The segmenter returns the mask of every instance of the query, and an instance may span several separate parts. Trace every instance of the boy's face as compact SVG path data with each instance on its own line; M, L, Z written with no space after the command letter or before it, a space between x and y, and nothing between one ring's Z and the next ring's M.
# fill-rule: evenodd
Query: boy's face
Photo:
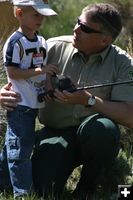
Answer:
M40 27L42 24L44 17L44 16L40 14L30 6L31 7L26 7L22 9L17 8L19 9L19 12L17 13L20 13L16 15L18 15L18 19L22 27L32 31L37 31Z

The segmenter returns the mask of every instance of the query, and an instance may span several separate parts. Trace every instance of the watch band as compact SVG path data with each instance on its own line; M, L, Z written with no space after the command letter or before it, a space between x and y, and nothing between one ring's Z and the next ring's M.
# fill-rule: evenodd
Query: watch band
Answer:
M88 99L88 103L87 107L93 107L91 106L95 105L96 101L96 99L94 95L90 96Z

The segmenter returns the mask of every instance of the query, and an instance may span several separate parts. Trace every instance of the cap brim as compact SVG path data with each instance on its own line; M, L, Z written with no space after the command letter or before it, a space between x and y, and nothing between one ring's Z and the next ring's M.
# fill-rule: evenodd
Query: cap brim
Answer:
M44 6L46 7L40 6L34 6L36 5L32 6L36 11L45 16L46 16L59 15L47 5Z

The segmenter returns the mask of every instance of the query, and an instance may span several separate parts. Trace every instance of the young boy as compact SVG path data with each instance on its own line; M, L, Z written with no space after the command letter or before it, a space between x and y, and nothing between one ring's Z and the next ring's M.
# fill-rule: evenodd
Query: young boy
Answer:
M24 196L30 193L32 186L32 169L30 157L32 152L33 147L35 138L35 119L38 112L38 108L44 107L44 103L40 103L37 98L39 94L45 92L45 88L46 74L52 74L57 72L57 66L53 65L46 65L47 59L47 46L45 40L42 36L38 35L37 32L41 25L43 21L44 16L57 15L48 5L48 1L40 0L13 0L14 10L14 14L17 19L19 23L19 28L9 37L4 46L3 51L4 64L7 72L8 82L11 82L13 90L21 94L22 100L19 104L13 111L7 112L7 129L5 143L4 148L4 152L7 157L9 172L14 195L14 199L20 199Z

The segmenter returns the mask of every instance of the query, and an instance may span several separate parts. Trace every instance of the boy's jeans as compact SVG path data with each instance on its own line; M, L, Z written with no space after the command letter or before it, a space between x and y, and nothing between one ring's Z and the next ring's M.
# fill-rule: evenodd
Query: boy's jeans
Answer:
M9 173L7 159L6 147L5 144L0 155L0 191L4 191L4 190L8 191L12 189L10 178Z
M12 187L13 187L14 197L23 195L29 193L31 189L32 185L32 172L31 159L30 159L35 139L35 119L37 115L38 111L37 109L31 109L25 106L21 106L19 105L14 111L10 112L7 113L7 118L8 122L6 136L5 142L6 150L2 152L5 153L7 157L7 159L9 171ZM5 157L5 155L2 156Z

